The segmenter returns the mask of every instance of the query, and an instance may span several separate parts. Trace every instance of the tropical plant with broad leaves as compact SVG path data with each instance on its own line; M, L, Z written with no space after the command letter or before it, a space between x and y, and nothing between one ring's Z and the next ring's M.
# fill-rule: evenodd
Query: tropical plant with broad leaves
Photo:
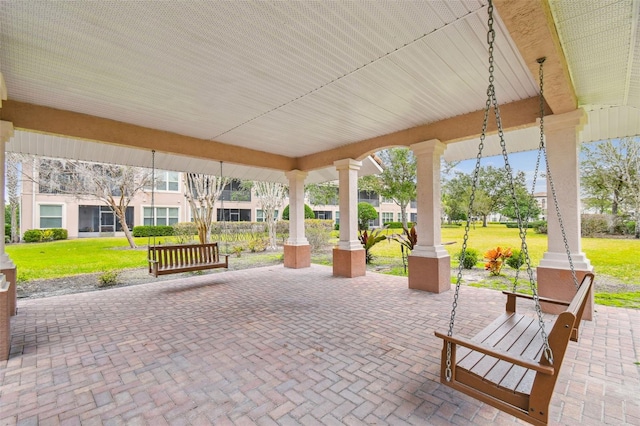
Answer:
M499 276L506 259L512 257L512 252L511 248L504 249L500 246L489 250L484 253L484 257L487 261L485 264L485 270L489 271L491 276Z
M371 252L371 248L376 244L381 241L385 240L387 238L384 232L387 227L385 227L369 231L365 229L359 232L359 239L363 246L365 250L365 258L366 264L370 264L373 259L373 255Z

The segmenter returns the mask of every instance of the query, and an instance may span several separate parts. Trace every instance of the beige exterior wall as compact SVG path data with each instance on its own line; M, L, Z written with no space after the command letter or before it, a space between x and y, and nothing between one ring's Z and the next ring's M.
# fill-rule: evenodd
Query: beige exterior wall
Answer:
M67 229L69 238L104 236L124 236L123 232L108 233L82 231L79 224L88 218L81 218L79 206L107 206L102 202L97 200L57 194L38 193L38 185L28 180L23 180L22 184L20 213L21 235L27 230L44 228L42 212L44 206L61 206L61 227ZM183 194L183 184L181 174L178 185L178 191L167 191L155 190L155 208L178 208L178 222L187 222L191 220L191 214L189 206ZM144 208L152 205L150 192L145 192L137 195L130 204L133 209L134 221L130 226L138 226L144 224ZM233 209L249 209L251 221L258 221L259 206L256 198L253 194L251 201L225 201L216 203L216 208ZM379 213L378 226L382 224L384 218L390 218L394 221L400 221L400 208L394 203L380 200L379 206L375 206ZM330 218L335 221L339 221L339 205L310 205L308 200L304 200L314 211L323 212L330 212ZM286 198L278 212L278 218L282 219L282 211L289 202ZM416 208L408 208L408 221L416 214ZM25 175L31 175L31 169L29 164L25 164Z

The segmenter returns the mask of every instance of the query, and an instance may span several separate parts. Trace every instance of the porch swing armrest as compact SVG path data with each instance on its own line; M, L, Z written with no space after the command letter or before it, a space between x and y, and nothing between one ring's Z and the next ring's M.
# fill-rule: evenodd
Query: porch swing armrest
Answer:
M521 356L511 354L505 351L497 349L485 344L473 341L463 337L459 337L449 336L436 331L435 335L444 340L445 344L449 342L455 345L459 345L467 348L501 360L533 370L537 372L549 375L554 375L555 371L554 367L541 364Z
M570 301L565 301L557 299L550 298L538 296L539 302L545 302L565 306L569 306ZM508 296L522 298L526 299L533 300L533 296L528 294L511 292L507 291L503 291L502 293Z

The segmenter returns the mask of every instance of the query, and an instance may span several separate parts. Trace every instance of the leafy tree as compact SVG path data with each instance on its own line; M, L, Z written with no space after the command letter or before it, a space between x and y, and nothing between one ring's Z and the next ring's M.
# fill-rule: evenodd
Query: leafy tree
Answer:
M392 200L400 207L401 219L403 226L407 227L407 208L412 200L416 200L416 161L412 151L406 148L394 148L381 151L377 155L382 161L384 168L383 172L376 176L360 179L358 187L362 190L371 190L376 192L386 199Z
M6 189L9 205L9 209L5 211L5 224L10 224L11 233L10 234L10 242L20 242L19 215L20 195L19 190L19 182L22 169L22 163L28 160L26 156L21 153L6 153Z
M186 173L183 175L184 185L184 194L190 206L195 224L198 230L198 237L201 244L209 242L216 201L219 199L225 187L229 182L229 178L197 173Z
M305 186L305 190L309 199L311 204L316 206L321 205L338 205L338 188L336 184L332 182L326 182L328 183L314 184L309 184Z
M311 207L306 204L304 206L305 215L305 219L315 219L315 215ZM290 216L289 211L289 205L287 205L284 209L282 214L283 220L289 220Z
M30 177L40 184L41 192L48 192L72 195L80 199L98 199L106 203L116 215L122 226L123 231L131 248L137 248L126 220L126 210L135 195L143 191L146 186L151 183L151 170L135 167L94 163L71 160L40 159L37 177Z
M620 214L622 209L629 213L633 212L636 216L636 226L634 234L636 238L640 238L640 221L638 215L640 211L640 137L632 137L613 141L609 140L591 144L582 145L583 160L581 164L581 180L583 192L589 199L607 200L606 204L610 204L610 212L614 215ZM601 202L600 207L604 209L605 203Z
M360 230L367 230L369 221L374 220L378 218L378 213L376 209L370 204L366 202L359 202L358 205L358 225Z
M287 187L281 183L275 182L263 182L257 181L253 183L253 188L259 203L260 207L263 211L264 215L264 221L266 222L269 236L269 242L268 249L277 249L276 238L276 233L275 212L281 205L287 193Z
M455 172L452 178L445 181L442 186L442 207L443 211L447 216L449 223L453 221L466 220L469 206L469 198L472 181L470 175L460 172Z
M541 210L535 198L526 189L523 185L518 185L515 187L516 191L516 200L522 221L528 221L537 219L541 211ZM517 219L514 202L510 196L506 201L500 212L502 215L512 219Z
M474 202L471 210L472 214L483 218L483 227L487 227L487 217L492 213L505 211L507 216L516 216L510 186L510 180L504 169L491 166L486 166L479 169L479 178L474 198ZM443 184L443 207L450 219L465 219L468 211L472 182L472 175L456 171L455 176ZM527 205L527 210L521 210L521 214L526 212L531 218L537 216L538 212L535 202L527 193L524 172L520 171L514 175L513 180L519 207Z

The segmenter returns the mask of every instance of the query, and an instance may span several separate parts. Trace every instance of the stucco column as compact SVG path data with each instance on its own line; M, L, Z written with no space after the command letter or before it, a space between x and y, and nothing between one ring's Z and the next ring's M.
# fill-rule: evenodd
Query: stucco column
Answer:
M338 246L333 251L333 276L351 277L362 276L366 274L365 252L358 238L358 189L357 185L358 173L362 163L352 159L344 159L333 162L339 174L339 200L340 222L340 234Z
M537 269L538 290L541 296L570 301L577 292L571 275L569 261L555 206L551 185L553 183L564 230L579 283L586 272L592 272L593 268L581 248L580 187L579 160L579 145L578 134L587 120L583 110L579 109L568 113L546 117L544 123L547 157L551 180L547 175L548 237L548 247ZM593 310L593 294L592 294L583 315L583 319L591 319ZM562 312L563 306L543 304L543 311L553 313Z
M441 196L440 173L440 159L447 146L438 140L430 140L409 146L416 157L417 173L417 218L416 231L418 240L408 259L408 276L409 288L441 293L450 289L450 256L441 243Z
M310 266L310 246L305 236L304 222L305 218L304 205L304 183L307 173L299 170L293 170L286 173L289 183L289 237L284 247L284 266L291 268L304 268Z
M13 123L5 121L0 121L0 203L2 210L0 221L2 232L2 237L0 240L0 273L4 274L8 285L7 294L8 300L9 314L12 316L17 313L17 298L16 281L17 273L15 264L11 260L5 251L5 240L4 236L5 222L4 207L5 209L5 147L6 143L13 135Z

